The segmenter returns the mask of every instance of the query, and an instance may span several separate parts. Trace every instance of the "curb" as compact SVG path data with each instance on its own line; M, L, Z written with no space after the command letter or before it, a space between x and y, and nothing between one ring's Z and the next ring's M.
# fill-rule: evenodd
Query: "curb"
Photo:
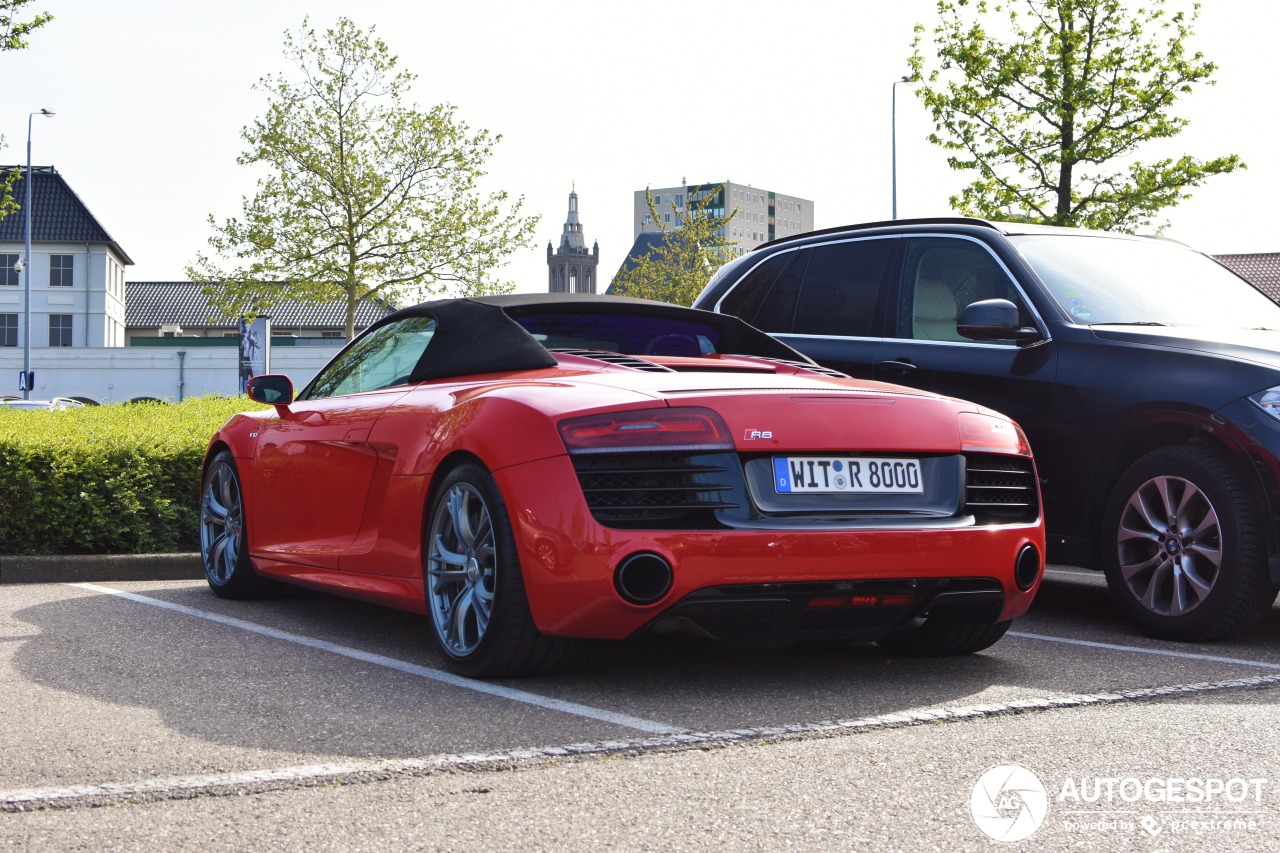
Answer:
M173 553L168 554L44 556L0 556L0 584L175 580L203 579L204 574L199 553Z

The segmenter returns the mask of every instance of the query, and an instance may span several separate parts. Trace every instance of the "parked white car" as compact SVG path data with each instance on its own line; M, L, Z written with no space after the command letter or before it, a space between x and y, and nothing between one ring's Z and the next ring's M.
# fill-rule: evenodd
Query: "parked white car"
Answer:
M47 400L0 399L0 406L8 408L26 410L42 410L53 411L83 407L85 403L69 398L59 397Z

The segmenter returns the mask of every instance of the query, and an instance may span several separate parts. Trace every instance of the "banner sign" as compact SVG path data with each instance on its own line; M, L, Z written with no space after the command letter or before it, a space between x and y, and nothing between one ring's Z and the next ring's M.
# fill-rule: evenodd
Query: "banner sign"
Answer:
M239 323L239 394L246 394L249 380L253 377L270 373L270 361L271 317L260 315L250 323L241 316Z

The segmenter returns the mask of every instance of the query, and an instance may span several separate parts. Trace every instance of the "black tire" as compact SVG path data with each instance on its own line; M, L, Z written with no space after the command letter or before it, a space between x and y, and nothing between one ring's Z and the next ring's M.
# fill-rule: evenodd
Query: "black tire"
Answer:
M245 525L243 491L234 458L230 452L224 450L214 455L206 467L201 486L200 525L200 552L206 579L214 595L229 599L245 599L261 597L269 592L271 585L256 573L249 557Z
M548 636L538 631L530 611L512 529L498 486L489 472L477 463L464 463L448 472L435 492L423 534L424 591L432 635L454 672L472 678L526 677L549 674L566 663L576 644L573 640Z
M951 617L941 613L928 616L877 641L882 648L894 654L912 657L951 656L976 653L991 646L1003 636L1011 625L1011 621L992 622L967 620Z
M1251 493L1233 457L1224 450L1209 447L1181 446L1158 449L1138 459L1119 479L1106 508L1102 531L1102 561L1110 589L1119 606L1145 633L1158 638L1185 641L1215 640L1233 636L1253 626L1267 613L1278 592L1270 580L1266 550Z

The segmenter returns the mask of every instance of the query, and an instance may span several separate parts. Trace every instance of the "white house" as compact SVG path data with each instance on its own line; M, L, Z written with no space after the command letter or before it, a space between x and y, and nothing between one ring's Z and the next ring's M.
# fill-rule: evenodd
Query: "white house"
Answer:
M125 345L125 267L134 263L106 231L53 166L32 169L31 268L19 274L16 268L24 250L25 217L22 208L0 220L0 348L22 347L25 334L22 275L31 275L31 347L112 347ZM14 183L13 195L21 206L26 196L25 176ZM0 167L0 174L6 174L21 167Z
M31 308L31 366L35 375L34 398L71 397L99 403L140 399L177 399L208 393L233 394L238 391L239 374L236 321L219 318L198 285L186 282L125 282L125 268L133 263L55 168L48 166L32 168L32 231L30 269L18 272L24 249L26 177L19 177L12 190L20 207L0 221L0 398L17 396L26 330L24 276L30 274ZM274 320L272 370L288 374L300 388L344 343L344 313L341 305L304 305L285 299L268 309ZM390 306L366 300L357 310L357 330L393 311ZM0 165L0 179L16 169L21 176L22 167Z

